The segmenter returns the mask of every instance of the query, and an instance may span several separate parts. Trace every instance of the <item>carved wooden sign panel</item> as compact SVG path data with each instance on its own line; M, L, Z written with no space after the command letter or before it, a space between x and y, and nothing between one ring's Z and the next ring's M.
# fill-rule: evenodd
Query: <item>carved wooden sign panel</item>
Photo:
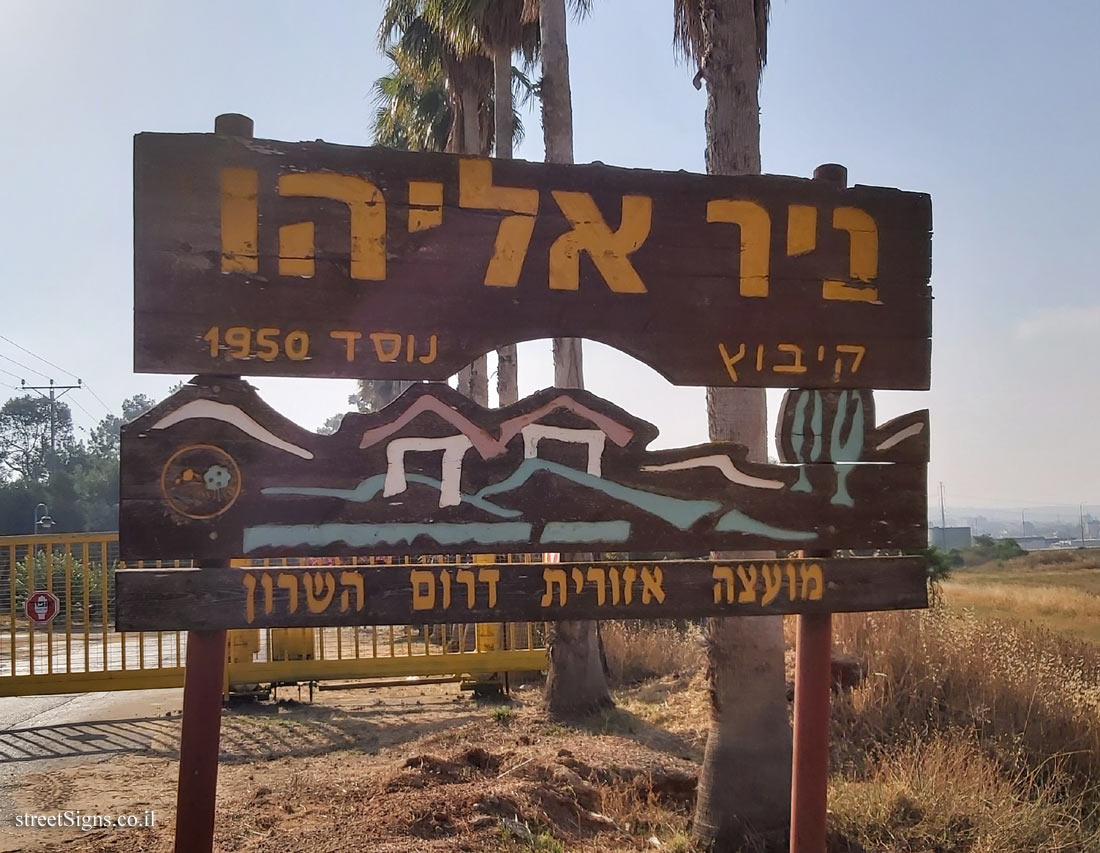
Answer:
M190 384L123 429L120 546L123 560L254 557L577 551L668 551L699 554L724 549L855 549L924 547L926 543L927 411L876 426L870 391L792 392L785 402L778 447L789 464L752 464L739 444L716 443L676 449L646 450L658 433L654 426L587 392L548 388L504 409L484 409L442 383L418 383L385 409L371 414L348 413L335 435L306 432L264 404L249 385L239 380L209 378Z
M718 562L704 560L562 563L371 566L321 566L306 568L220 568L185 570L128 570L117 574L118 629L123 631L265 627L459 623L574 619L677 618L897 609L927 607L927 584L922 557Z
M717 176L495 160L316 143L291 143L201 134L139 134L135 139L135 369L144 372L445 379L481 353L510 342L558 336L588 337L633 354L678 385L927 389L930 375L930 201L928 195L874 187L837 188L821 181L778 176Z

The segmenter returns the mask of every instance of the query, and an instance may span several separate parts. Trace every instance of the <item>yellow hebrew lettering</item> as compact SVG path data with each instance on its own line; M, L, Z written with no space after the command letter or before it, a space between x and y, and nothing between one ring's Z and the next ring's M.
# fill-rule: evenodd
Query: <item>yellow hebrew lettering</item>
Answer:
M425 364L433 363L437 357L437 335L433 334L429 336L428 351L427 353L418 357L418 361Z
M279 275L309 278L315 275L315 226L313 222L307 221L280 226L278 236L279 255L278 269Z
M817 209L812 206L792 204L788 208L787 247L786 251L788 256L797 256L808 253L816 248Z
M324 612L331 603L335 593L335 580L331 572L306 572L303 576L303 583L305 590L308 610L312 613L318 614Z
M798 586L795 564L787 562L786 569L788 592L788 597L791 602L797 598Z
M274 597L274 582L271 573L264 573L261 577L260 581L264 594L264 609L263 611L265 615L270 615L273 609Z
M573 568L571 571L571 576L574 582L575 594L579 594L582 592L584 584L584 575L580 568Z
M650 231L652 214L652 200L647 196L625 195L622 199L620 228L611 231L591 196L581 192L553 191L552 196L573 228L552 243L549 256L549 288L560 290L577 290L579 286L579 261L581 252L587 252L610 290L617 293L646 293L647 289L628 257L644 243Z
M245 572L242 577L242 583L246 591L246 620L247 624L251 624L255 619L255 605L254 598L256 587L256 579L252 574Z
M352 571L342 571L340 575L341 585L345 587L341 593L340 612L347 612L350 605L350 592L349 587L355 591L356 601L356 612L362 611L365 604L364 582L362 574Z
M451 602L451 577L448 569L441 572L440 578L443 591L442 600L442 606L444 610L449 609Z
M279 175L278 190L281 196L328 198L342 202L348 206L350 225L350 277L359 280L384 280L386 276L386 255L385 248L386 226L385 200L382 193L374 184L362 177L325 172L297 172ZM289 254L280 246L280 258ZM285 229L280 229L281 240Z
M409 196L408 229L410 233L438 226L442 223L443 211L443 184L438 182L408 181Z
M568 583L566 574L564 570L547 568L542 571L545 585L545 591L541 601L541 606L546 607L552 604L554 595L553 590L557 587L559 605L565 606L568 596Z
M298 579L296 575L287 573L280 573L277 577L276 585L288 590L288 614L292 614L296 612L298 607Z
M863 210L851 207L837 207L833 214L833 229L849 231L849 275L851 280L868 283L878 275L878 235L875 220ZM877 287L855 287L841 280L824 280L822 297L831 300L857 301L874 303L879 301Z
M632 567L629 566L624 568L622 575L624 588L623 602L628 605L632 602L633 593L632 590L633 585L637 579L637 571Z
M724 345L721 341L718 345L720 356L721 356L732 381L738 382L738 375L734 366L745 356L745 344L741 343L735 356L731 356ZM758 356L758 371L760 368L760 359Z
M732 603L734 599L734 578L733 569L728 566L715 566L712 571L712 576L715 581L713 588L713 600L715 604L721 603L722 599L722 587L724 582L725 588L725 602Z
M471 610L474 606L476 598L476 579L473 571L465 569L459 569L456 573L456 579L457 583L466 585L467 589L467 608Z
M606 571L602 568L590 567L587 572L587 578L589 582L593 582L597 584L597 606L604 606L606 599Z
M497 603L497 585L500 579L500 570L493 568L479 569L478 576L479 582L484 583L488 585L488 608L494 608Z
M421 570L413 569L410 573L410 579L412 587L412 610L430 610L434 608L436 595L435 588L435 574L430 570Z
M402 337L399 333L381 332L377 332L369 334L374 346L377 357L380 362L393 362L397 360L400 354L402 345Z
M766 606L772 602L777 596L782 587L783 575L781 567L777 564L772 565L768 564L763 564L761 568L761 572L763 576L765 587L763 596L761 600L761 605Z
M739 603L754 603L756 599L757 573L757 567L751 563L746 567L738 564L737 572L742 584L742 589L738 595L737 599Z
M642 604L649 604L653 598L659 603L663 603L665 599L665 593L662 587L663 577L663 570L659 567L650 568L646 567L642 569L641 579L642 581Z
M245 168L226 168L221 171L220 189L221 195L221 272L258 272L258 198L259 179L257 170Z
M748 297L767 297L769 292L770 246L770 218L764 207L752 201L727 199L709 200L707 207L707 222L736 223L740 229L740 295Z
M620 600L620 580L619 573L617 568L611 568L609 573L612 601L613 606L618 605Z
M857 374L866 351L866 347L859 345L852 345L840 344L835 347L838 353L855 355L850 369L852 374ZM840 362L839 357L836 361ZM838 366L837 371L841 369Z
M815 563L808 566L804 565L801 567L802 577L802 583L801 596L803 600L819 601L823 598L824 580L822 567Z
M793 357L793 364L778 364L773 366L772 370L777 373L796 374L802 374L807 372L807 368L802 362L803 353L801 347L794 344L786 343L782 343L777 346L778 351L790 353Z
M331 339L338 340L343 340L345 344L345 357L347 362L354 362L356 351L356 342L362 338L362 333L355 330L334 330L329 333Z
M484 284L492 286L517 286L535 224L535 215L538 210L539 194L537 189L496 186L492 184L492 165L490 160L462 159L459 163L459 204L461 208L509 211L519 215L503 217L495 239L493 254L486 269Z

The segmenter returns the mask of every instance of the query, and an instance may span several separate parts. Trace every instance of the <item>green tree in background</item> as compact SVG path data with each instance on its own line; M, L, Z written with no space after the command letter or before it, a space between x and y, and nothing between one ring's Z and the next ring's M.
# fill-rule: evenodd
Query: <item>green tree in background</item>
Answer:
M123 401L121 416L108 414L91 430L86 440L78 441L74 436L71 411L64 402L55 402L52 409L49 399L29 397L10 398L0 409L0 534L26 534L34 532L35 509L38 503L46 504L55 523L54 532L117 529L119 482L119 442L121 425L152 407L153 401L144 395L136 395Z

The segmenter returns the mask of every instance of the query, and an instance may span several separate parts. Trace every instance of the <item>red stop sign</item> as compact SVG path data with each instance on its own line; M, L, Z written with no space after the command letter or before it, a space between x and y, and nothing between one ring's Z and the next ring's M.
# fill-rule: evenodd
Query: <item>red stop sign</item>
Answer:
M32 593L25 602L25 613L28 619L36 625L43 626L48 625L57 615L59 611L59 600L53 593L41 590Z

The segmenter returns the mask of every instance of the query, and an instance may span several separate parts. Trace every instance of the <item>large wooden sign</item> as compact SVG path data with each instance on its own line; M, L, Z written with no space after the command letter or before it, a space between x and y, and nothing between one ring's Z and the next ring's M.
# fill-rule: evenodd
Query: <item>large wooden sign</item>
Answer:
M928 606L924 559L903 557L824 560L733 561L728 563L700 560L570 563L409 565L384 567L324 566L305 568L225 568L182 570L133 570L117 573L118 629L125 631L242 628L254 627L419 624L577 619L682 618L898 609Z
M620 169L601 165L568 166L198 134L139 134L135 139L135 369L144 372L445 379L478 355L505 343L557 336L590 337L640 358L677 385L927 389L930 375L930 202L927 195L874 187L837 188L822 181L773 176L730 177Z
M648 451L657 428L588 392L548 388L504 409L484 409L441 382L415 384L393 404L374 414L348 413L336 434L325 436L303 430L264 404L249 385L239 380L210 379L190 384L123 429L120 546L125 560L313 555L364 555L565 551L671 551L701 555L713 549L855 549L924 547L926 541L927 412L918 412L876 427L871 391L792 391L785 402L779 445L786 465L747 462L745 448L730 442Z

